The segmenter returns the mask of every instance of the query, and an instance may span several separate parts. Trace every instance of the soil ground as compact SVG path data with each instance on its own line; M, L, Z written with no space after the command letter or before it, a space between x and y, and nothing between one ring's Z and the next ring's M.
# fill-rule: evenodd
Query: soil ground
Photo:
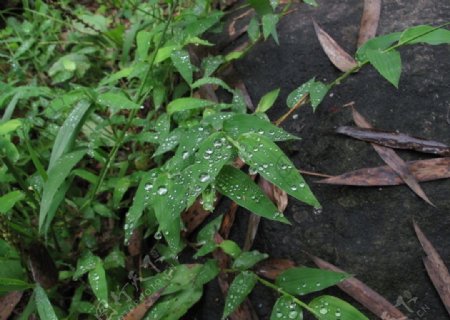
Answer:
M412 220L416 220L440 253L446 264L450 266L450 179L425 183L421 186L438 208L433 208L417 197L405 186L382 188L345 187L314 184L315 178L306 178L324 208L319 214L291 197L286 213L293 226L262 221L253 247L275 258L290 258L300 265L313 266L305 251L320 257L355 275L393 303L405 301L399 308L411 319L441 320L449 318L425 271L422 261L423 252L414 234ZM450 144L450 46L415 46L401 49L403 70L398 90L381 77L371 66L367 67L332 90L314 114L310 107L302 107L297 113L299 118L286 121L283 126L288 131L301 137L301 141L282 145L298 168L335 175L360 168L384 164L369 144L334 134L334 128L343 125L353 125L350 110L342 105L354 101L357 109L377 128L408 133ZM235 66L255 103L268 91L281 87L281 94L276 106L268 113L273 120L288 110L285 104L287 94L314 76L323 81L334 80L340 73L327 59L316 38L311 21L311 16L350 53L355 52L363 1L358 0L334 1L319 1L320 6L314 9L302 4L294 6L297 10L280 21L278 29L280 41L279 47L271 40L257 45L249 55ZM419 24L439 25L450 19L450 2L437 0L384 0L378 34L386 34ZM223 299L216 283L211 282L196 312L196 319L220 319L223 306ZM259 286L250 297L260 319L269 319L272 305L276 298L276 293ZM240 210L231 237L241 242L244 238L248 213ZM336 295L354 304L372 320L377 318L338 289L334 288L324 292ZM398 152L406 160L427 158L422 155L410 152Z

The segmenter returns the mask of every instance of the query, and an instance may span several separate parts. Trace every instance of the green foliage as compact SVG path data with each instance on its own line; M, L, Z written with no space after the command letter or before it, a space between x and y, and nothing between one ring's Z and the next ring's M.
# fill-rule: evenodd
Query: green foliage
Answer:
M298 268L286 271L273 284L257 276L251 269L269 256L257 251L242 251L237 243L217 236L222 222L221 215L208 222L197 232L195 245L185 235L195 230L187 230L181 215L195 204L201 204L205 210L212 211L221 194L251 212L275 223L290 223L248 173L260 175L298 200L314 207L321 206L301 175L276 142L299 139L271 122L266 113L277 101L280 88L263 95L254 113L249 113L242 92L223 80L222 73L230 62L246 55L254 44L271 37L278 43L277 24L286 12L277 7L277 1L248 1L257 14L250 21L248 32L251 43L247 48L225 55L219 54L207 34L221 31L223 14L209 1L98 2L87 7L71 1L25 1L22 15L4 13L6 26L0 31L1 49L0 108L2 112L0 123L0 230L0 241L0 295L15 290L34 290L22 314L24 319L37 312L41 319L116 318L123 316L149 295L160 292L162 296L146 314L146 319L179 319L203 296L203 286L223 271L236 274L226 299L224 318L232 313L259 282L283 294L274 306L273 318L301 319L304 311L324 319L339 311L353 319L366 319L345 302L327 296L317 298L308 305L294 297L322 289L342 281L347 276L314 269ZM448 29L418 26L400 32L370 40L355 54L360 66L369 63L396 86L402 69L397 46L416 43L435 44L449 43ZM60 279L50 290L38 280L46 277L27 264L26 246L41 237L46 240L50 259L55 259ZM335 83L327 84L313 78L288 95L287 106L293 109L307 95L314 110ZM146 256L143 262L153 268L140 267L138 276L130 278L129 264L136 260L132 252L142 241L152 245L152 257ZM217 262L205 257L215 250L221 250L231 257L230 270L219 270ZM217 88L224 92L224 100L210 99L202 92ZM180 264L178 255L186 256L192 244L198 250L188 263ZM234 166L239 158L247 165L240 168ZM324 303L330 304L326 314L320 312ZM61 302L61 292L73 295ZM200 46L206 56L194 54ZM162 264L161 273L155 263ZM298 289L300 281L307 285ZM304 1L314 6L316 1Z

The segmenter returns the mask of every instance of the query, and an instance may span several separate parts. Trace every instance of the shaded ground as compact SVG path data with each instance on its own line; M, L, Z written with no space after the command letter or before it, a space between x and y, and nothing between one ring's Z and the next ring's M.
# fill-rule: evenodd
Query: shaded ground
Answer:
M414 195L407 187L369 188L326 186L314 184L314 179L307 179L323 206L323 211L318 214L308 207L291 198L285 214L293 223L292 227L263 220L253 247L276 258L290 258L299 264L313 265L303 251L313 253L355 275L395 304L401 298L408 302L409 310L404 305L399 308L412 319L448 319L447 314L425 272L422 262L423 253L412 228L412 218L416 220L442 255L445 262L450 266L450 180L422 183L423 188L439 209L429 206ZM297 112L299 118L286 121L283 128L301 137L302 141L283 145L298 168L330 174L339 174L359 168L384 164L368 144L333 134L334 128L341 125L353 125L350 110L341 107L352 100L360 112L378 128L399 131L450 143L450 46L414 46L401 50L403 61L403 71L398 91L368 66L332 91L314 114L308 106ZM298 10L285 18L279 25L280 47L271 40L255 47L251 54L235 66L255 102L269 90L281 87L281 97L269 115L273 120L287 110L284 102L288 93L312 77L329 81L340 75L322 51L316 38L310 18L312 15L348 52L354 52L362 9L362 0L341 1L318 1L322 5L317 9L311 9L304 5L297 5ZM414 1L398 0L386 0L383 4L378 35L400 30L418 24L438 25L450 19L450 5L449 1L429 0ZM196 319L220 319L223 301L215 282L208 287ZM252 293L251 299L261 319L268 319L276 294L264 288L259 288ZM231 237L242 241L245 234L247 214L241 210ZM398 152L405 160L424 158L421 154ZM354 303L350 298L336 289L327 291ZM371 319L376 317L366 312Z

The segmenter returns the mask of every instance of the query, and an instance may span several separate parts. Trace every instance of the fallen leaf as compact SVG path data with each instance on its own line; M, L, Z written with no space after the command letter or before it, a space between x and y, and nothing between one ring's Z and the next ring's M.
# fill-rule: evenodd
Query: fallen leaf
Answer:
M138 320L143 319L148 310L157 302L165 288L163 288L145 298L142 302L137 305L122 318L124 320Z
M7 320L11 315L15 307L20 301L22 297L23 293L22 291L13 291L0 297L0 320Z
M288 198L287 193L271 183L262 177L260 177L258 183L261 188L264 192L274 203L277 207L279 211L283 213L285 210L288 204Z
M351 70L358 65L355 60L337 44L337 42L316 23L313 18L313 23L316 34L323 49L326 54L332 63L341 71L346 72Z
M358 49L360 47L371 38L375 37L377 30L380 16L381 6L381 0L364 0L364 5L359 34L357 45Z
M249 110L254 111L255 109L255 108L252 101L247 89L243 81L242 80L238 80L234 85L235 88L239 90L240 90L243 95L244 100Z
M225 239L228 239L229 233L234 222L236 212L239 206L234 202L232 202L229 209L224 215L219 231L220 235Z
M345 173L341 175L332 177L318 181L316 182L319 183L341 185L366 186L388 186L404 184L404 181L388 166L379 166L381 167L365 168ZM407 167L417 180L422 182L448 178L450 178L450 157L445 158L438 158L406 162Z
M445 156L450 156L450 147L440 142L435 141L411 136L406 134L395 132L389 132L376 129L361 128L345 126L341 126L335 131L338 133L349 136L356 139L373 143L387 147L397 149L403 149L414 150L419 152L435 154Z
M240 14L232 19L232 20L228 27L228 34L231 42L232 41L233 41L246 32L248 28L248 24L236 31L236 23L240 20L254 13L254 9L249 9Z
M418 239L421 244L423 249L427 256L422 259L426 268L427 272L447 311L450 315L450 275L446 266L441 258L439 254L430 241L429 241L415 221L414 224L414 228Z
M28 254L28 261L30 268L34 281L40 284L43 288L48 289L54 286L58 281L58 270L55 264L53 259L50 255L46 247L40 242L34 241L29 246L26 253Z
M182 219L184 223L185 227L185 229L184 234L188 235L194 231L210 214L211 212L208 211L204 209L200 202L200 199L197 199L192 206L182 213Z
M395 319L397 320L406 319L408 318L394 306L389 301L362 282L354 277L350 277L337 285L338 287L364 306L374 314L381 319ZM346 272L335 266L315 256L311 256L312 259L319 268L336 272L346 273Z
M278 276L286 270L295 267L295 263L291 260L287 259L268 259L258 263L255 269L256 273L261 276L271 280L275 280Z
M395 151L389 148L385 147L372 143L372 145L375 150L387 165L393 169L405 182L411 190L412 190L421 198L429 204L435 206L429 199L420 186L418 182L408 168L405 162L397 155ZM357 112L355 108L352 108L352 112L353 118L358 127L372 129L371 125L362 115Z
M248 223L246 236L243 248L244 252L250 250L253 245L258 229L261 218L262 217L254 214L250 214Z

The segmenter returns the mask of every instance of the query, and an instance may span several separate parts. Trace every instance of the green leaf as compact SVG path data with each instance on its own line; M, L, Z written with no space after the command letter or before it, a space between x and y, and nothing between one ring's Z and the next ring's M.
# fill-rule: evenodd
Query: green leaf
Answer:
M380 74L397 88L398 88L398 85L401 73L402 66L401 61L401 57L399 52L395 50L388 51L386 52L378 50L367 50L366 54L370 62Z
M137 55L140 60L145 60L148 56L148 51L151 45L152 33L144 30L137 32L136 38L137 50Z
M49 300L45 291L40 285L36 285L34 292L35 293L35 297L36 305L40 319L43 320L58 320L58 317L57 317L50 301Z
M14 291L22 291L31 288L33 288L33 285L26 282L22 280L17 279L5 278L0 277L0 294L2 294Z
M216 56L209 56L203 59L201 64L202 68L204 71L204 77L210 77L224 61L224 57L220 55Z
M0 135L5 135L10 133L14 131L19 127L20 127L22 123L20 119L12 119L14 120L9 120L0 124Z
M77 263L77 267L73 275L73 280L78 280L81 276L90 271L94 269L99 262L101 262L101 259L97 256L93 255L90 251L86 251L82 257L78 259Z
M241 136L238 140L239 155L243 161L250 165L253 169L260 174L267 180L271 182L292 196L314 207L320 207L319 203L298 171L289 159L278 146L267 138L254 133L249 133Z
M216 244L214 240L214 236L218 231L220 227L222 220L223 216L221 215L216 218L210 222L199 231L196 238L197 243L204 245L200 248L194 256L196 258L203 256L211 252L216 248Z
M253 273L248 271L244 271L237 275L231 284L229 288L227 296L225 301L225 305L223 314L222 319L224 319L234 312L250 293L255 285L257 281L257 276Z
M323 295L316 298L309 303L309 307L310 307L316 311L317 316L319 316L319 320L339 320L343 319L348 320L368 320L368 318L350 304L342 300L332 296Z
M232 93L233 91L224 81L218 78L212 77L204 77L194 82L191 87L192 88L194 89L202 86L206 84L212 84L217 85Z
M116 247L105 257L103 267L106 269L118 268L120 267L125 268L125 260L126 258L124 252L120 250L120 249Z
M220 193L228 197L239 205L256 214L265 218L285 223L290 223L278 210L273 203L262 191L248 176L248 175L237 169L231 166L225 166L217 177L216 186Z
M315 82L314 78L312 78L293 91L288 95L286 103L287 103L288 108L293 108L304 96L310 92L311 87L314 83Z
M254 17L250 20L247 31L247 32L250 39L254 44L259 39L260 35L260 26L258 20Z
M260 253L259 251L255 250L253 251L247 252L243 252L237 257L232 266L235 269L241 270L245 270L250 268L254 266L257 263L269 257L268 255L264 253Z
M450 30L445 29L441 28L436 28L431 26L425 25L421 25L412 27L405 30L401 35L400 39L398 43L401 44L409 44L424 43L432 45L446 44L450 43Z
M0 213L5 214L8 212L13 208L16 203L24 199L26 195L21 191L17 190L8 193L2 196L0 196Z
M273 12L273 8L272 8L270 0L248 0L249 4L253 7L258 14L258 15L262 16L266 14L271 13Z
M234 139L239 138L242 134L249 133L256 133L269 139L273 141L284 141L288 140L299 139L298 138L288 133L282 129L263 119L259 117L254 115L244 114L234 114L231 118L224 121L223 124L223 130L228 134Z
M225 253L234 258L237 258L241 253L242 252L240 248L234 241L230 240L223 240L219 245L219 246Z
M311 84L309 92L310 96L311 104L313 108L314 111L319 104L320 104L330 88L325 84L319 81L315 81L315 82Z
M118 207L124 195L127 191L129 188L131 183L130 179L131 178L127 176L121 178L117 180L114 187L113 196L113 206Z
M292 298L285 296L280 296L275 303L271 315L270 320L303 320L303 313L301 308Z
M87 113L91 104L88 100L81 100L75 107L64 122L60 128L56 137L55 141L53 145L52 151L49 162L48 173L52 169L56 162L59 158L70 150L86 118Z
M313 268L301 267L297 268L292 268L285 271L278 276L276 280L276 284L288 293L295 295L304 295L313 292L319 291L339 283L347 279L350 275L343 273L339 273L331 271Z
M82 159L86 152L86 150L79 150L64 155L57 160L55 164L52 168L48 173L48 179L43 187L43 191L39 215L39 229L41 229L44 224L45 220L54 200L55 195L58 191L61 186L69 175L73 167Z
M363 62L368 60L366 53L371 50L385 50L395 42L399 40L402 32L395 32L397 33L386 34L388 35L379 36L369 40L362 46L357 50L356 54L356 58L359 62Z
M167 109L168 114L172 114L176 112L195 109L208 107L213 105L216 104L212 101L194 98L179 98L177 99L172 101L168 104Z
M264 39L267 39L270 34L273 38L278 45L279 43L278 36L276 28L276 26L279 20L278 16L275 14L269 13L271 14L265 14L262 18L262 23L263 33Z
M95 268L89 271L88 278L90 286L98 300L105 305L108 305L108 289L105 271L103 265L102 261L99 259L96 264Z
M185 81L189 84L192 84L193 80L193 66L191 63L189 53L185 50L176 50L171 53L171 59L175 67L181 75Z
M109 92L101 94L97 97L97 103L104 106L111 108L113 114L123 109L139 109L140 105L130 100L125 94L121 93L112 92Z
M303 2L311 6L316 7L319 5L317 3L316 0L303 0Z
M196 303L201 299L203 291L201 287L193 287L188 287L182 288L186 290L184 290L167 298L165 297L159 300L157 304L153 306L143 320L176 320L181 319L186 312Z
M259 112L263 113L270 109L272 107L276 100L279 94L280 90L279 88L278 88L264 95L259 102L255 112Z

